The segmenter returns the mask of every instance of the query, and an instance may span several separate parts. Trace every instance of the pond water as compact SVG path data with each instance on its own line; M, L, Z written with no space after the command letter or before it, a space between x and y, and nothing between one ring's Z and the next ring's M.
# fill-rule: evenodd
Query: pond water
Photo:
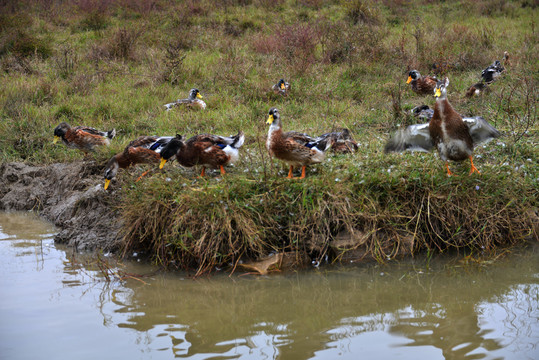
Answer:
M193 280L180 273L161 273L149 266L131 262L121 266L122 273L148 274L142 278L112 279L108 282L96 266L96 258L77 255L53 242L54 227L30 214L0 212L0 359L168 359L172 358L205 359L539 359L539 247L533 246L509 252L492 263L463 262L463 255L404 261L383 265L369 264L353 267L329 268L263 277L218 275L208 278Z

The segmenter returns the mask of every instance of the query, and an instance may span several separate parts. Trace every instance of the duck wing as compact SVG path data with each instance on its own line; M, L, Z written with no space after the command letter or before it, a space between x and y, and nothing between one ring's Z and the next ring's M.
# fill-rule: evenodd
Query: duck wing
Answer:
M301 145L307 146L306 145L311 143L316 142L316 139L304 133L302 133L294 131L290 131L283 134L283 139L293 141Z
M429 130L429 123L425 123L423 124L419 124L411 125L403 129L398 130L387 143L384 149L385 153L392 152L401 152L406 150L415 151L430 151L433 147L433 145Z
M463 121L468 125L470 135L471 135L474 145L480 144L484 142L487 142L502 135L501 133L480 116L474 117L463 117Z

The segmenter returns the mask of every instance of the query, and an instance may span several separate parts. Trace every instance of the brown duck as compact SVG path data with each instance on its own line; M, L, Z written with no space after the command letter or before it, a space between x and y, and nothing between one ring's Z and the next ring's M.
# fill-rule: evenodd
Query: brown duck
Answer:
M300 179L305 178L306 166L324 161L325 157L325 153L329 148L331 144L328 138L315 139L305 134L292 131L284 133L282 132L280 115L277 108L271 108L267 122L270 126L266 145L270 155L288 164L289 166L289 172L287 178L293 178L292 174L294 166L302 166L302 171Z
M397 132L386 144L385 152L400 152L407 150L428 151L435 147L446 166L448 176L453 175L449 168L448 161L461 161L469 159L471 166L470 175L475 172L479 173L473 162L473 150L475 145L499 137L500 133L481 117L463 117L456 112L447 99L447 87L450 81L446 78L438 83L434 91L436 99L434 113L429 123L413 125Z
M127 168L134 164L153 163L159 163L160 159L159 152L174 138L171 136L162 137L152 136L142 136L130 142L122 152L112 157L107 164L104 173L105 182L104 189L107 189L111 181L117 174L119 168ZM139 179L144 175L149 171L145 171Z
M435 77L427 76L423 77L417 70L413 70L409 72L408 77L407 84L411 84L411 87L414 92L420 95L427 95L432 94L437 83L437 78Z
M83 126L79 126L71 127L67 122L61 122L54 130L54 139L53 143L57 143L60 138L66 146L80 150L87 154L93 151L100 146L107 146L110 144L110 140L113 139L116 133L115 129L106 132L100 131L94 128Z
M207 134L196 135L185 141L182 135L178 135L170 141L160 153L161 162L160 163L160 169L164 166L167 161L175 159L183 166L188 167L192 167L196 165L202 165L201 177L205 175L205 167L220 168L221 175L226 173L224 167L237 161L239 157L239 148L243 145L245 138L244 134L241 130L237 135L229 137Z

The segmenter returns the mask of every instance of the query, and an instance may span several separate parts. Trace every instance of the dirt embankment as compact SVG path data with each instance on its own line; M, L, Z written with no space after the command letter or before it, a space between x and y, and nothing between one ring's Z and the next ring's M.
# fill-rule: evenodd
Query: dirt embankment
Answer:
M119 245L119 232L121 225L114 206L118 198L103 189L102 167L91 160L70 163L62 163L34 166L19 162L5 163L0 166L0 210L9 211L36 211L43 217L58 226L61 230L55 237L55 241L73 246L80 250L116 250Z

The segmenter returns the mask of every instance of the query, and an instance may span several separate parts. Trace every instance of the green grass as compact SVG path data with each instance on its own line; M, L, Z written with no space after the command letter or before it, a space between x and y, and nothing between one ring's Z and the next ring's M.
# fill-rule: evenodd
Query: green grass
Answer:
M123 184L121 214L135 227L126 228L126 245L151 249L150 256L164 263L207 270L214 265L285 249L306 252L317 258L331 250L331 242L341 231L357 229L369 235L368 253L381 260L411 235L415 239L408 253L434 248L469 246L480 249L533 236L534 191L538 186L538 136L537 107L538 83L537 6L529 1L432 2L307 0L301 1L240 0L223 2L191 1L155 2L152 8L139 1L125 1L122 9L113 2L57 3L50 9L48 3L21 1L1 11L0 20L0 134L0 158L4 161L24 161L43 164L81 160L83 154L52 144L52 131L60 121L119 131L110 148L94 154L97 161L103 163L138 135L191 135L204 132L229 135L241 129L247 134L242 160L224 180L214 174L205 180L195 180L193 171L168 168L169 182L159 172L145 181L134 184L132 172L121 172L117 184ZM467 115L481 115L503 132L502 138L476 150L476 163L483 176L467 177L468 164L453 166L461 176L447 180L437 154L382 155L383 144L397 125L415 123L408 110L423 103L433 106L434 98L416 96L405 84L407 71L417 69L424 75L431 74L432 63L448 65L438 76L450 76L449 99L457 111ZM305 182L285 181L279 163L268 161L264 148L267 112L273 105L280 109L285 129L321 134L335 127L348 127L361 146L357 155L332 157L326 163L312 167ZM468 87L480 79L481 70L497 59L501 60L504 51L511 53L512 65L505 76L492 85L490 94L469 100L463 95ZM201 90L208 107L203 113L181 109L165 112L162 105L186 95L193 86ZM287 98L273 95L269 88L283 76L292 83L292 92Z

